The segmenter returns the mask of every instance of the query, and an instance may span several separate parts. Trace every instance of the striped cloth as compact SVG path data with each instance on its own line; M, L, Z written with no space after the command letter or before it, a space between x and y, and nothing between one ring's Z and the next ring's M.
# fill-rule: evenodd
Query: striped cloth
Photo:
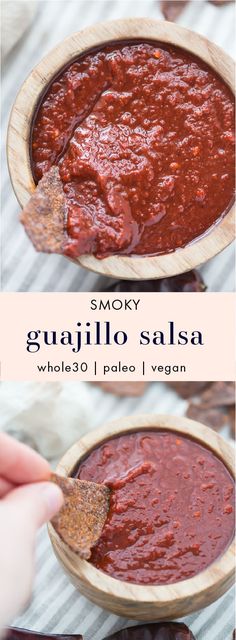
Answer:
M108 279L99 279L96 275L76 266L62 256L37 254L18 221L19 206L13 193L8 174L5 156L5 139L10 110L18 90L31 69L51 48L68 35L100 20L108 20L130 16L146 16L154 18L162 18L160 11L158 0L55 0L46 1L42 0L38 5L37 16L31 28L8 58L3 70L2 87L3 102L2 109L3 138L2 142L3 148L2 201L3 205L2 262L2 288L6 291L88 291L97 290L108 283ZM192 0L178 20L181 25L193 29L214 41L225 49L229 54L234 55L234 4L227 4L220 8L200 0ZM201 270L209 291L234 291L234 249L232 245L210 261ZM9 2L9 11L11 11L11 2Z
M137 623L111 614L91 603L72 586L59 565L52 551L46 529L42 529L38 535L37 552L36 575L33 598L30 605L25 612L14 621L15 626L33 629L41 632L74 634L79 633L84 635L85 640L101 640L110 634L122 628ZM91 404L92 427L96 428L106 422L126 415L151 412L184 415L187 402L177 397L175 393L162 383L151 383L141 398L117 398L111 394L107 394L95 386L89 385ZM232 640L232 633L234 625L234 593L232 588L224 596L207 608L182 619L189 625L197 640ZM228 437L227 431L223 434Z

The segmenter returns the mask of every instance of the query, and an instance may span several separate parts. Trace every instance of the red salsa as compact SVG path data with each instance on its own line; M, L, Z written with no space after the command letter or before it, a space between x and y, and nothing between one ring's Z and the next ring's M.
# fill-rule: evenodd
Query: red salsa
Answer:
M90 562L95 566L115 578L138 584L169 584L192 577L207 567L222 554L232 540L234 529L234 482L224 464L211 451L192 440L172 432L156 432L147 430L124 435L111 439L94 450L89 455L80 465L77 475L80 479L105 483L111 487L110 510L101 538L93 550Z
M68 237L65 253L72 257L88 253L101 258L114 254L158 255L184 247L203 234L227 212L234 198L234 100L230 90L211 68L195 56L182 49L161 43L139 41L108 45L101 49L90 51L73 62L52 82L41 101L34 120L31 138L31 155L33 172L36 183L54 163L58 165L66 199L66 229Z

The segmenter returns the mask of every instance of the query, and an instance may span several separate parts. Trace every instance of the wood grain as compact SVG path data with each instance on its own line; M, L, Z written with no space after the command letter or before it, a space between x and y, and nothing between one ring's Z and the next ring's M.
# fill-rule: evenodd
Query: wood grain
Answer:
M113 578L101 572L86 561L82 560L67 547L62 542L51 525L49 525L49 533L55 554L69 578L82 594L98 605L116 614L134 619L147 621L181 617L208 605L220 597L234 583L234 543L230 544L222 556L204 571L192 578L175 584L156 586L144 586L130 584ZM233 450L228 443L216 433L200 423L186 418L163 415L152 415L148 414L124 418L108 424L98 430L92 431L72 446L62 459L57 468L57 473L66 476L72 474L81 459L92 449L110 437L119 434L142 429L172 430L191 437L212 450L224 463L232 475L235 477Z
M202 36L172 23L145 18L132 18L97 24L71 35L56 47L33 69L20 90L12 109L9 123L7 145L8 165L14 191L22 208L26 205L35 188L30 164L29 149L30 129L36 106L47 85L63 66L83 52L92 47L101 45L109 41L135 38L152 39L179 46L197 55L214 69L234 92L234 62L222 49ZM91 271L112 277L131 279L153 279L171 276L187 271L200 265L220 252L233 241L235 234L234 214L235 210L234 205L223 219L203 236L184 248L169 254L152 257L132 257L114 256L99 260L93 256L84 255L73 261Z

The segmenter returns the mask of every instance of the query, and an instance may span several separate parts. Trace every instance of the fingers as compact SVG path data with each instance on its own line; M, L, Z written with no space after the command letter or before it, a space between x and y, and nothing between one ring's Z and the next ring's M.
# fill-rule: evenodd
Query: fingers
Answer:
M47 482L40 483L30 484L15 489L6 496L2 502L2 504L14 510L16 519L18 515L20 523L25 523L25 528L29 528L31 532L35 533L37 529L52 518L62 506L63 502L63 495L59 487L53 483Z
M63 503L63 497L61 491L57 485L47 482L42 482L15 488L4 498L0 500L0 568L0 589L1 593L0 604L0 623L2 627L6 626L22 608L26 606L31 590L34 571L34 558L36 530L44 523L53 517Z
M3 478L13 484L20 484L36 482L48 480L50 476L50 467L47 461L45 460L37 453L24 444L20 443L4 433L0 433L0 477Z
M14 485L10 482L4 478L1 478L0 476L0 499L3 497L8 493L15 488L15 485Z
M63 504L63 495L59 487L55 483L43 481L49 479L51 471L47 462L31 449L4 434L0 434L0 556L1 576L4 585L3 594L0 599L0 619L2 625L6 625L26 603L30 593L32 582L34 562L35 537L37 529L53 517ZM21 586L19 590L19 579Z

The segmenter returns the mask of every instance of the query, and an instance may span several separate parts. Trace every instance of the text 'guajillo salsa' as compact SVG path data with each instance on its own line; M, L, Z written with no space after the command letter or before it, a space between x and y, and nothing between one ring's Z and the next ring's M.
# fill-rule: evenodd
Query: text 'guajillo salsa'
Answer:
M92 451L80 465L77 474L77 478L106 484L111 488L110 509L101 537L93 550L90 561L94 566L115 578L138 584L168 584L190 578L206 568L223 553L232 540L234 529L234 482L224 464L212 452L195 441L173 432L145 430L116 437L102 444Z

